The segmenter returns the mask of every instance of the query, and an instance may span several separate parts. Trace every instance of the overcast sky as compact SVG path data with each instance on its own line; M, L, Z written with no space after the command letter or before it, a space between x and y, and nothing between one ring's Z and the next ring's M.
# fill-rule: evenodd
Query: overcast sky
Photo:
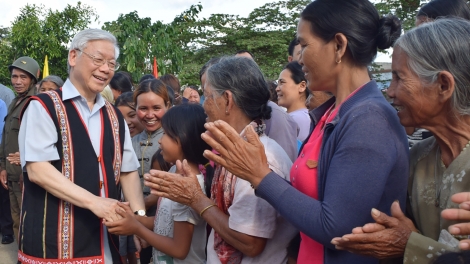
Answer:
M154 21L159 20L165 23L169 23L178 15L188 8L193 4L201 3L203 7L200 17L208 17L212 14L220 13L247 16L253 9L277 0L178 0L85 0L81 0L81 2L95 8L96 12L99 16L99 21L90 25L90 27L99 28L106 22L116 20L120 14L126 14L133 11L138 11L139 17L149 17ZM62 10L68 4L75 6L78 1L64 0L0 0L0 6L2 10L2 14L0 17L0 26L9 27L16 16L18 16L21 8L28 4L34 4L38 5L42 4L47 8ZM391 60L388 55L380 54L376 60L381 62L385 61L387 62Z
M190 7L193 4L201 3L203 7L201 17L207 17L211 14L217 13L234 14L246 16L255 8L277 0L180 0L92 0L81 0L81 2L95 8L99 17L99 24L93 24L94 27L100 27L106 22L116 20L120 14L125 14L137 10L139 17L150 17L153 21L160 20L166 23L170 22L179 14ZM68 4L75 6L78 1L64 0L0 0L0 5L2 10L2 14L0 18L0 25L5 27L10 26L15 17L19 15L19 10L27 4L43 4L48 8L62 10Z

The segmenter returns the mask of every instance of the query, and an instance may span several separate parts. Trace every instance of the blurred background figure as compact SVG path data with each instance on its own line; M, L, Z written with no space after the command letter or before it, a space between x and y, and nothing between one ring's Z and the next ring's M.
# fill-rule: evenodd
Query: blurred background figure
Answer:
M288 58L288 62L297 61L299 60L301 53L301 47L296 37L291 42L288 47L288 54L289 54Z
M60 77L53 75L48 75L48 76L42 79L38 84L38 89L37 93L43 93L51 90L55 90L60 88L62 87L64 83L62 79Z
M182 103L183 102L183 98L181 95L181 87L180 82L178 79L178 78L171 74L166 74L158 78L166 85L171 86L172 89L173 87L174 95L174 100L173 105L178 105Z
M186 88L185 88L183 93L183 97L187 99L189 103L200 103L200 96L197 90L198 88L195 86L190 86Z
M307 81L301 66L296 60L286 65L281 73L280 73L276 90L278 99L278 105L286 108L288 113L296 122L299 128L299 132L297 139L302 142L307 138L310 130L311 120L305 104L307 98L309 94L309 90L307 87Z
M120 110L129 128L130 134L132 138L143 131L144 127L138 118L136 113L135 104L133 98L133 92L125 92L120 95L115 102L115 106Z
M128 76L125 73L121 72L117 72L110 81L109 86L111 89L113 96L113 101L114 101L123 93L128 92L132 92L133 90L133 86L131 81Z

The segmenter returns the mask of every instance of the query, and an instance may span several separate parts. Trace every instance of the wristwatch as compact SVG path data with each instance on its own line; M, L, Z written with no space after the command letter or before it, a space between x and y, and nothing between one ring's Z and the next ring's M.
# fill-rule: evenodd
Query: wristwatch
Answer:
M141 209L142 210L138 210L134 212L135 215L144 216L146 216L146 211Z

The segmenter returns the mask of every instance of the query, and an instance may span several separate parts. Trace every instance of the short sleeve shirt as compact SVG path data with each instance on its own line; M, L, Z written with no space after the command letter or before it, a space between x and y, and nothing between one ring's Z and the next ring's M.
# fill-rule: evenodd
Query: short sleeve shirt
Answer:
M265 248L261 254L253 258L243 255L242 264L261 263L279 264L287 262L287 245L298 231L289 223L265 200L256 196L253 189L248 181L237 178L234 197L232 205L228 208L229 216L229 227L234 230L252 236L268 238ZM289 179L289 173L292 163L289 157L278 143L264 135L259 138L264 145L270 169L280 176L287 180ZM214 249L214 231L212 231L208 240L207 251L207 263L221 263Z
M205 248L207 235L206 228L206 223L198 213L188 206L172 201L166 198L162 198L159 203L154 222L154 233L168 237L173 237L174 227L174 222L187 222L194 225L194 229L190 249L187 256L184 260L180 260L167 255L153 247L153 263L156 264L201 263L205 263ZM204 176L200 174L196 176L203 191L204 189ZM175 167L174 165L170 171L171 172L175 172Z

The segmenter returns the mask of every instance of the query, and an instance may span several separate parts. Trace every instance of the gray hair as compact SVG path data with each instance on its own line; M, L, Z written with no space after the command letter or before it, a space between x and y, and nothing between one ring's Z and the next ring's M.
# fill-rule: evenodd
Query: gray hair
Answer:
M259 118L262 119L269 119L271 116L271 108L267 104L270 97L270 93L267 84L261 71L257 64L251 59L243 57L223 57L219 62L212 65L207 69L206 76L206 82L210 83L214 94L220 96L226 91L230 91L233 96L234 103L252 120Z
M41 87L42 83L47 82L51 82L53 83L59 88L63 86L64 82L61 78L55 75L48 75L48 76L44 78L39 82L39 86L37 87Z
M114 35L107 31L99 29L85 29L76 34L73 39L71 43L69 48L69 52L76 49L82 50L86 48L88 42L92 41L101 40L105 40L110 42L114 45L115 51L115 59L118 60L120 50L118 45L117 40ZM68 70L70 73L70 66L67 61Z
M443 18L422 25L411 30L399 38L395 43L395 47L399 47L408 55L408 65L409 69L418 75L423 85L425 86L436 82L440 71L447 71L451 73L455 80L455 89L451 99L451 104L458 114L463 115L470 115L470 71L468 70L470 59L470 22L466 20L458 18Z

